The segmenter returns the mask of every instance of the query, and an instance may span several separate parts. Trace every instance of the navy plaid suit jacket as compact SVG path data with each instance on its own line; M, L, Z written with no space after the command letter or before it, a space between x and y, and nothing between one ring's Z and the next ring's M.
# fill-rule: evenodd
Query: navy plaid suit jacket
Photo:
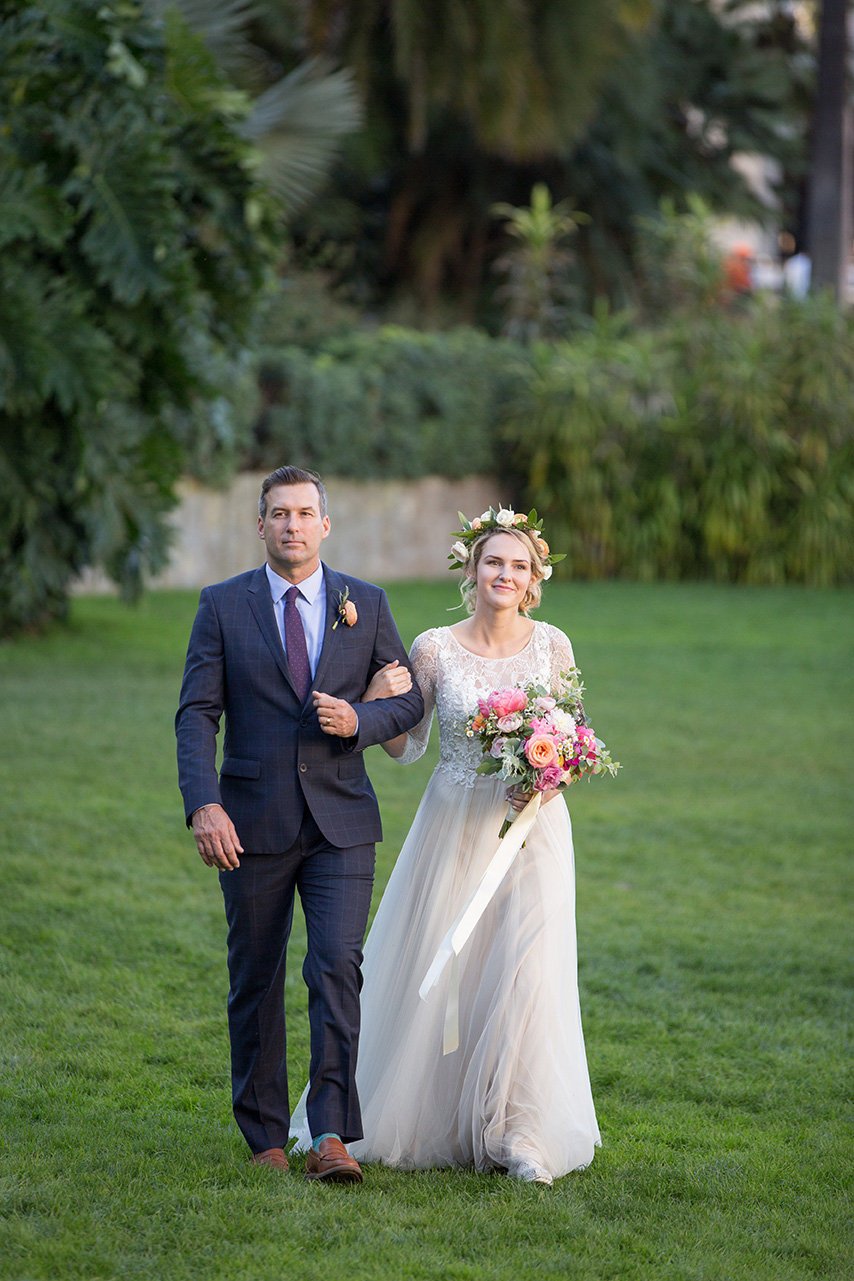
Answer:
M358 735L344 741L321 732L310 694L302 705L292 685L264 566L203 589L189 643L176 726L179 778L188 825L196 808L214 802L224 805L246 852L281 853L295 842L306 805L326 839L339 848L371 843L383 838L377 801L364 766L363 749L411 729L423 716L423 700L416 684L408 694L364 704L359 701L374 673L388 661L409 662L381 588L324 567L327 612L323 646L311 688L351 702L360 718ZM347 587L358 612L358 622L351 628L342 621L337 627L339 596ZM216 738L223 713L225 717L224 753L219 777L216 768Z

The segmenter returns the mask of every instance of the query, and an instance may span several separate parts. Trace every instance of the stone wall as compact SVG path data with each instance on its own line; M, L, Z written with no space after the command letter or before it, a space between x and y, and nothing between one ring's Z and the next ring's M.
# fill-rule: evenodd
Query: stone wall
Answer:
M387 582L402 579L438 579L446 572L451 531L458 527L458 510L472 517L502 498L490 476L451 480L434 476L413 481L358 482L332 478L327 483L332 528L322 553L325 560L339 570L372 581ZM264 472L239 474L226 490L213 490L187 480L179 485L180 503L170 518L175 533L169 568L148 583L155 588L196 588L231 576L263 563L263 548L257 532L257 501ZM79 580L76 591L92 593L114 590L104 575L89 571Z

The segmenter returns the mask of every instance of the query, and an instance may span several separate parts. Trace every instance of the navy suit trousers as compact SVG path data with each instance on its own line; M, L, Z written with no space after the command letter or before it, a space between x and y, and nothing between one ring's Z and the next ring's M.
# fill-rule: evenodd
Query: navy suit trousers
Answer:
M231 1048L233 1113L253 1153L287 1145L290 1119L286 1055L284 993L287 946L292 924L295 890L299 893L307 925L308 949L302 972L308 987L311 1040L310 1086L307 1107L311 1133L337 1132L346 1143L363 1137L355 1074L359 1032L362 948L372 893L375 858L373 843L345 848L330 845L306 809L296 842L282 854L241 854L239 869L220 875L228 926L228 961L230 980L228 1015Z

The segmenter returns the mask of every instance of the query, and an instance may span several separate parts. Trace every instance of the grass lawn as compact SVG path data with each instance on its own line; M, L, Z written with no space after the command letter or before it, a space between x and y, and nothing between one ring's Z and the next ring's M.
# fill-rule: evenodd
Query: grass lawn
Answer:
M597 781L570 794L576 842L582 999L590 1067L604 1144L590 1168L547 1189L456 1170L407 1174L372 1167L363 1188L306 1185L301 1177L252 1168L230 1113L223 916L219 888L184 830L175 779L172 722L195 595L153 594L134 612L107 598L76 601L68 628L0 647L3 896L0 911L2 1103L0 1277L6 1279L228 1281L528 1278L637 1281L841 1281L853 1274L844 1193L851 1160L844 1127L846 939L843 922L850 767L852 594L837 592L608 584L550 587L542 615L568 630L588 686L587 711L625 768L616 781ZM379 894L434 759L403 770L372 748L369 763L385 816L386 840L379 853ZM389 593L404 637L447 619L455 588L448 584L394 586ZM308 1058L301 931L295 929L288 984L291 1075L297 1093Z

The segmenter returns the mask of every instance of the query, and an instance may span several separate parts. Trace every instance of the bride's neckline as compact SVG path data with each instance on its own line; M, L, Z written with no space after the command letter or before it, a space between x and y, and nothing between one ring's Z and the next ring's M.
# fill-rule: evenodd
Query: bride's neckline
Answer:
M518 657L526 652L531 645L533 641L537 626L536 620L533 620L533 625L532 630L524 646L520 649L509 655L498 657L491 657L480 654L466 647L459 641L452 628L447 629L455 644L467 654L471 656L476 657L486 662L507 662Z

